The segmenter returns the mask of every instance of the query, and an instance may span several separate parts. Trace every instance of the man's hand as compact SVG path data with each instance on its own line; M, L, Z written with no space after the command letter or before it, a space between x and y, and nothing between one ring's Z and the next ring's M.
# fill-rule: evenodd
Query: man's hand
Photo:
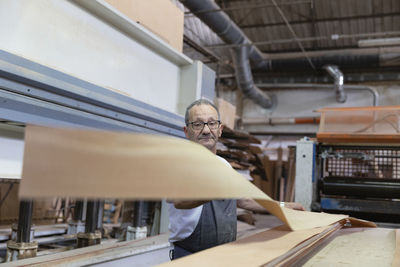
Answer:
M302 205L302 204L294 202L284 202L284 207L295 210L305 211L305 209Z

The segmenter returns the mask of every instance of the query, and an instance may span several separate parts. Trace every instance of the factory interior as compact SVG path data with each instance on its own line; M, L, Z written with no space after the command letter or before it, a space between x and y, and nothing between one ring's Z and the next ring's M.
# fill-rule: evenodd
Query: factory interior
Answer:
M1 0L0 8L0 266L333 266L400 266L400 0L395 0ZM175 239L176 221L185 226L179 212L198 216L188 235ZM200 107L218 116L198 121L188 121ZM208 131L210 142L216 142L212 148L192 138L195 131L201 135ZM225 242L220 239L229 219L233 223L232 238ZM197 238L208 244L195 251L184 246ZM215 207L217 202L234 205L229 216ZM203 201L201 205L181 208L178 201ZM238 205L247 200L261 207L261 211ZM208 245L211 234L215 229L217 244ZM200 98L206 102L188 109L189 105ZM191 255L177 256L180 249Z

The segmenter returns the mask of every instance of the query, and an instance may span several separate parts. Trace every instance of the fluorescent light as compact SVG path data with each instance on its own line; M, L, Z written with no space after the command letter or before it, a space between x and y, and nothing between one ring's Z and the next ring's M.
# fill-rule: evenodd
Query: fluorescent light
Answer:
M358 42L358 46L361 47L372 47L383 46L387 46L400 45L400 38L385 38L383 39L373 39L359 40Z

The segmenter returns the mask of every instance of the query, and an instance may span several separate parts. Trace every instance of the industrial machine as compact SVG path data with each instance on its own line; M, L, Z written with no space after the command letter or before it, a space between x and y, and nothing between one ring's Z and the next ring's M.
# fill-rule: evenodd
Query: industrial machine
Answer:
M297 142L296 169L296 193L296 200L302 203L308 208L314 211L323 211L333 213L342 213L369 220L380 222L400 223L400 152L398 124L399 107L366 107L368 108L336 109L327 109L322 111L320 130L315 139L306 138Z
M193 61L158 36L103 1L86 2L76 1L61 1L51 5L36 5L24 6L25 14L39 15L31 20L32 29L23 27L10 36L3 35L0 50L0 183L0 209L3 202L13 200L16 204L13 210L19 210L19 214L10 219L0 213L1 221L9 220L10 224L3 223L0 232L0 263L4 261L10 262L45 254L60 253L73 246L73 255L87 255L87 265L125 258L121 266L126 266L127 257L162 249L170 250L166 235L159 237L157 242L129 243L131 239L141 238L167 232L168 220L165 202L152 203L140 201L132 202L132 208L120 228L127 240L115 245L118 239L106 240L102 231L103 200L75 200L73 207L62 206L61 210L74 212L67 224L49 226L44 231L42 226L32 224L35 200L18 200L16 193L11 198L9 192L17 187L21 176L24 145L24 127L28 124L121 131L184 137L183 129L184 123L183 115L187 105L201 96L213 100L215 73L199 61ZM97 244L93 251L110 247L110 254L102 258L80 252L80 248ZM22 7L18 5L7 5L8 17L1 18L12 25ZM57 26L51 25L43 14L51 16L58 14ZM163 260L168 260L168 251L162 251ZM85 261L76 260L76 266L84 265ZM146 257L156 261L162 257ZM104 38L104 33L108 33L112 38ZM55 54L50 53L56 47Z

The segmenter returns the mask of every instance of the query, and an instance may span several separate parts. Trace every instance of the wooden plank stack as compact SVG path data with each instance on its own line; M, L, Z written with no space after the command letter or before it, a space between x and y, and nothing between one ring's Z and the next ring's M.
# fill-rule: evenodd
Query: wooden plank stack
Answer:
M251 177L254 184L267 194L274 199L282 201L293 201L294 197L295 158L294 147L289 152L289 162L282 160L282 148L277 149L278 159L273 161L263 152L265 148L261 146L261 141L255 137L246 133L233 130L225 126L217 148L217 154L227 160L231 165L235 169L242 173L247 171Z

